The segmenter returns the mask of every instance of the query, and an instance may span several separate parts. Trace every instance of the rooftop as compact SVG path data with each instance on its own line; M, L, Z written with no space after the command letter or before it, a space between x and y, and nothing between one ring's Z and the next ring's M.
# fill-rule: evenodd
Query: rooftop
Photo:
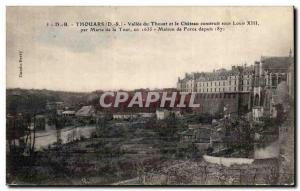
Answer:
M293 62L293 57L261 57L261 61L263 69L265 70L274 71L274 70L278 71L282 71L283 72L288 70L290 66Z

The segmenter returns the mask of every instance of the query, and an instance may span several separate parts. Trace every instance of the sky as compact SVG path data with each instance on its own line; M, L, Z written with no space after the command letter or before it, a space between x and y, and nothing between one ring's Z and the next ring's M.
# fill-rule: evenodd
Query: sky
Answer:
M211 71L222 68L230 69L234 65L251 65L262 56L288 56L289 50L293 48L293 7L288 7L7 7L7 19L6 30L6 83L8 88L45 89L53 90L74 91L113 90L123 89L128 90L140 88L167 88L176 87L177 77L184 77L185 73ZM254 20L259 21L259 26L243 27L227 27L224 32L122 32L109 33L99 32L80 33L78 27L47 27L46 23L61 22L74 23L84 21L91 21L148 22L152 21L161 22L182 21L213 22L217 21L226 22L239 21ZM19 57L19 51L22 51L22 78L19 77L20 68Z

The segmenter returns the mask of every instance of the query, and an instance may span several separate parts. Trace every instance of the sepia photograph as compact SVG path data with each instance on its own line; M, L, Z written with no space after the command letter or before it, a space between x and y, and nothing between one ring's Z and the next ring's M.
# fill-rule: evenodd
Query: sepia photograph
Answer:
M296 132L296 86L294 16L296 9L292 6L6 6L6 13L6 154L6 183L9 187L18 186L168 186L295 186L296 182Z

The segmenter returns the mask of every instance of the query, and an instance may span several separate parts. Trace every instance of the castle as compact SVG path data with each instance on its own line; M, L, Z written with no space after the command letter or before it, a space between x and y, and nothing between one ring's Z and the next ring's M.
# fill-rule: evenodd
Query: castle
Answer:
M232 66L232 70L221 69L215 70L212 72L206 72L186 74L183 79L178 78L177 86L177 90L183 92L196 92L198 101L197 102L201 105L198 111L204 113L219 114L221 113L225 115L236 114L252 111L254 119L258 119L264 115L268 111L270 116L275 114L272 112L278 96L278 86L289 94L289 96L293 98L294 90L294 58L291 53L286 57L261 57L260 61L256 61L254 65L248 66L245 64L242 66Z

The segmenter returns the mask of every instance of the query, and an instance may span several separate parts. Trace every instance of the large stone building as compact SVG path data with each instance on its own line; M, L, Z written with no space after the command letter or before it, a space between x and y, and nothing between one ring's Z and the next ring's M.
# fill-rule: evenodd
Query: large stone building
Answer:
M243 66L232 66L231 70L222 69L216 70L212 72L206 72L186 74L184 79L179 78L177 84L177 88L179 91L186 92L209 93L214 93L245 92L249 92L252 90L253 76L254 73L253 66L248 67L245 65Z
M253 66L246 66L246 64L243 66L232 66L231 70L222 69L216 70L212 72L206 72L186 74L184 79L178 79L177 86L177 90L183 92L196 92L196 102L200 104L200 108L194 108L193 110L203 113L218 114L223 114L227 116L241 112L245 112L249 110L251 106L251 96L250 92L253 90L254 68Z
M183 79L178 78L177 86L177 90L182 92L197 93L197 102L200 103L200 107L195 109L203 113L219 114L223 113L224 115L237 114L240 112L247 112L252 110L254 119L262 116L264 112L264 108L270 110L271 106L270 105L274 96L274 91L280 83L284 81L288 84L290 96L293 94L294 73L293 58L291 54L287 57L261 57L261 60L250 66L232 66L232 70L221 69L210 72L193 73L189 74L186 73Z
M253 99L253 106L252 110L254 119L258 119L262 117L267 114L271 116L276 117L274 107L278 104L278 100L282 100L283 96L282 93L282 89L286 89L286 94L290 96L290 99L293 99L294 89L294 59L291 55L287 57L262 57L260 62L255 62L254 78ZM283 103L282 101L279 103Z

